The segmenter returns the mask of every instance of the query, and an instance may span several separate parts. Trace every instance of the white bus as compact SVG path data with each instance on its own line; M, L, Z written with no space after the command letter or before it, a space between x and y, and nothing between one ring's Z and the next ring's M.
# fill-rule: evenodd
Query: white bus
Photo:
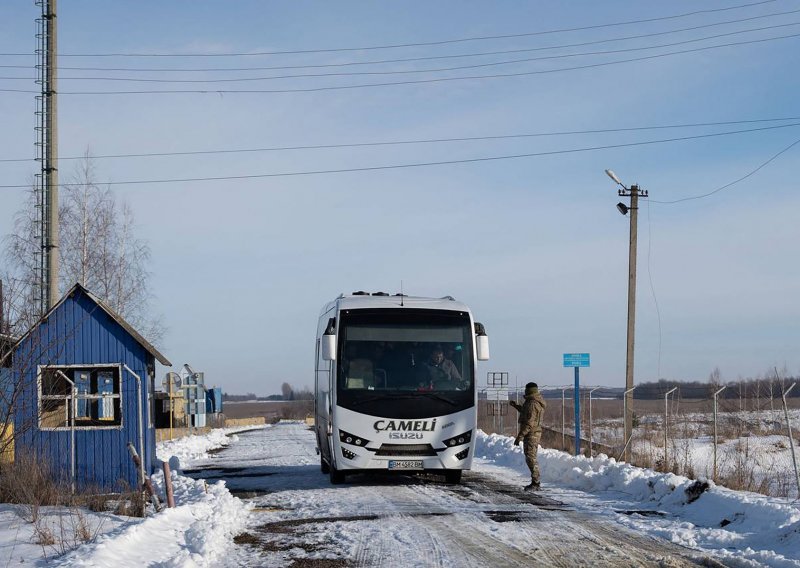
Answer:
M368 471L435 472L444 474L447 483L460 483L462 471L471 468L477 423L476 361L489 359L488 338L481 324L474 322L469 308L451 297L434 299L382 293L355 292L350 295L341 295L322 309L317 330L315 366L315 428L322 473L329 473L332 484L343 483L346 474Z

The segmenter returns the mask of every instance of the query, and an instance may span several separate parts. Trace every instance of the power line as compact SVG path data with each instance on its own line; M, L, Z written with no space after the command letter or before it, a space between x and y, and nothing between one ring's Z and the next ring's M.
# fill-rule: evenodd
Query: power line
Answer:
M116 77L61 77L60 80L88 80L120 82L167 83L222 83L245 82L301 78L338 77L388 75L398 75L445 72L538 61L563 59L588 56L617 54L643 51L677 46L746 33L800 25L800 21L750 29L657 45L600 51L553 55L458 66L431 69L415 70L364 71L352 72L318 73L271 76L267 77L249 77L214 79L171 79ZM0 77L0 80L23 80L34 81L33 77Z
M646 126L568 131L460 137L406 140L357 142L350 143L284 146L255 148L200 150L190 151L133 153L100 155L92 155L91 159L104 159L181 156L286 151L351 148L360 147L375 147L386 146L500 140L508 139L614 133L669 129L690 128L744 124L754 124L768 122L800 121L800 117L783 117L745 120ZM0 162L30 162L33 158L0 158ZM87 156L77 156L59 157L59 160L81 160Z
M722 12L752 7L772 3L777 0L762 0L762 1L721 8L700 10L674 15L643 19L570 28L565 28L515 34L508 34L489 36L481 36L424 42L355 47L257 52L229 53L85 53L69 53L59 54L59 57L230 57L322 53L377 50L413 47L435 46L475 41L518 38L579 31L629 25L648 23L705 14ZM24 53L4 53L0 56L26 56L32 54Z
M800 126L800 122L792 124L690 136L638 142L577 148L511 155L506 155L453 160L424 162L353 168L349 168L260 174L168 179L134 180L106 182L106 185L132 185L235 180L273 178L374 171L473 163L577 153L600 150L621 148L683 141L786 128ZM0 185L0 189L26 188L26 185ZM74 183L61 185L82 186L87 184Z
M652 244L652 223L650 215L650 204L648 200L647 205L648 237L647 256L647 270L651 293L653 300L657 316L658 334L657 367L656 377L661 378L662 335L662 325L660 309L653 281L651 266Z
M728 47L761 43L783 39L797 38L800 34L790 34L786 35L696 48L621 60L554 69L486 75L479 75L410 80L389 82L303 88L281 89L173 89L126 91L59 91L60 95L122 95L145 94L270 94L304 93L339 90L421 84L481 79L506 78L549 74L559 72L581 70L655 59L676 55L692 53ZM33 94L39 92L16 89L0 89L0 92L17 92Z
M649 200L653 203L662 204L674 204L687 201L700 199L711 196L732 186L750 177L765 167L780 156L795 146L800 143L800 139L798 139L774 155L751 171L743 176L729 183L704 194L697 195L670 201Z
M658 32L568 44L519 49L460 54L362 61L308 65L242 67L238 68L225 67L209 68L176 68L104 67L80 67L58 66L63 70L102 71L163 72L230 72L276 70L284 70L341 67L363 65L374 65L390 63L404 63L435 60L474 57L543 51L578 47L668 35L724 25L799 13L799 9L756 16ZM0 68L7 68L28 69L31 65L0 65ZM732 33L744 33L755 30L738 30Z

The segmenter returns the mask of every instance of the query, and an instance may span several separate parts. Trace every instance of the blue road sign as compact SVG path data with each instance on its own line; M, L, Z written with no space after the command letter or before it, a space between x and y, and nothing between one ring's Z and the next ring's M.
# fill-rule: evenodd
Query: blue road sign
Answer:
M590 353L565 353L563 356L563 367L574 367L574 378L575 384L574 388L575 432L575 456L580 455L580 390L579 367L590 367Z
M564 353L563 356L563 367L590 367L590 353Z

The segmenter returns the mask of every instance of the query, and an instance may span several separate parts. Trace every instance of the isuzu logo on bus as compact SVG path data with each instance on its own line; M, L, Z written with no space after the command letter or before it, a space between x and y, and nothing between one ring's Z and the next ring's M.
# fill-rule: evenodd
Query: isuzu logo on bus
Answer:
M399 439L403 440L410 439L423 439L424 435L419 432L389 432L389 439Z
M436 422L436 418L431 421L425 420L379 420L374 423L374 428L376 432L387 431L431 432L435 431Z

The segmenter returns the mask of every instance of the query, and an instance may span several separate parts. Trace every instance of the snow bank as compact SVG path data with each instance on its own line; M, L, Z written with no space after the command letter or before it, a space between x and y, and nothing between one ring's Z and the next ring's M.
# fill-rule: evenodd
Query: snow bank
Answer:
M93 543L80 548L61 559L61 565L78 567L99 566L113 566L117 568L136 568L148 565L155 565L167 567L196 567L213 566L230 545L233 537L242 531L248 515L248 510L244 503L230 494L222 481L207 487L202 480L193 480L173 472L171 476L175 495L176 507L127 525L115 531L103 535ZM159 492L163 492L163 472L152 477Z
M203 435L188 436L157 443L157 458L163 461L167 461L172 457L178 458L180 462L205 459L209 457L208 451L226 446L230 443L239 440L235 433L270 426L248 426L244 427L226 428L213 429Z
M718 554L734 558L744 558L772 566L800 566L800 510L793 506L762 495L728 490L709 481L709 488L693 502L685 491L696 482L682 476L660 473L619 462L605 455L588 458L550 449L540 449L539 456L542 483L596 494L607 492L606 500L618 501L613 506L659 512L663 519L644 518L638 515L619 515L621 523L686 546L711 550ZM476 443L475 455L497 465L529 475L521 446L514 446L512 437L489 435L479 431Z
M244 529L249 513L249 507L240 500L232 496L222 480L210 486L205 481L188 478L173 470L171 476L176 506L141 520L133 520L114 530L103 534L95 542L83 546L62 558L60 564L66 566L84 567L93 566L113 566L117 568L136 568L155 565L162 567L191 568L217 565L232 543L232 539ZM232 432L253 428L214 429L206 434L181 438L158 444L157 454L160 459L169 460L174 456L186 462L207 458L210 450L224 446L238 439ZM151 477L157 493L164 495L164 475L161 470Z

